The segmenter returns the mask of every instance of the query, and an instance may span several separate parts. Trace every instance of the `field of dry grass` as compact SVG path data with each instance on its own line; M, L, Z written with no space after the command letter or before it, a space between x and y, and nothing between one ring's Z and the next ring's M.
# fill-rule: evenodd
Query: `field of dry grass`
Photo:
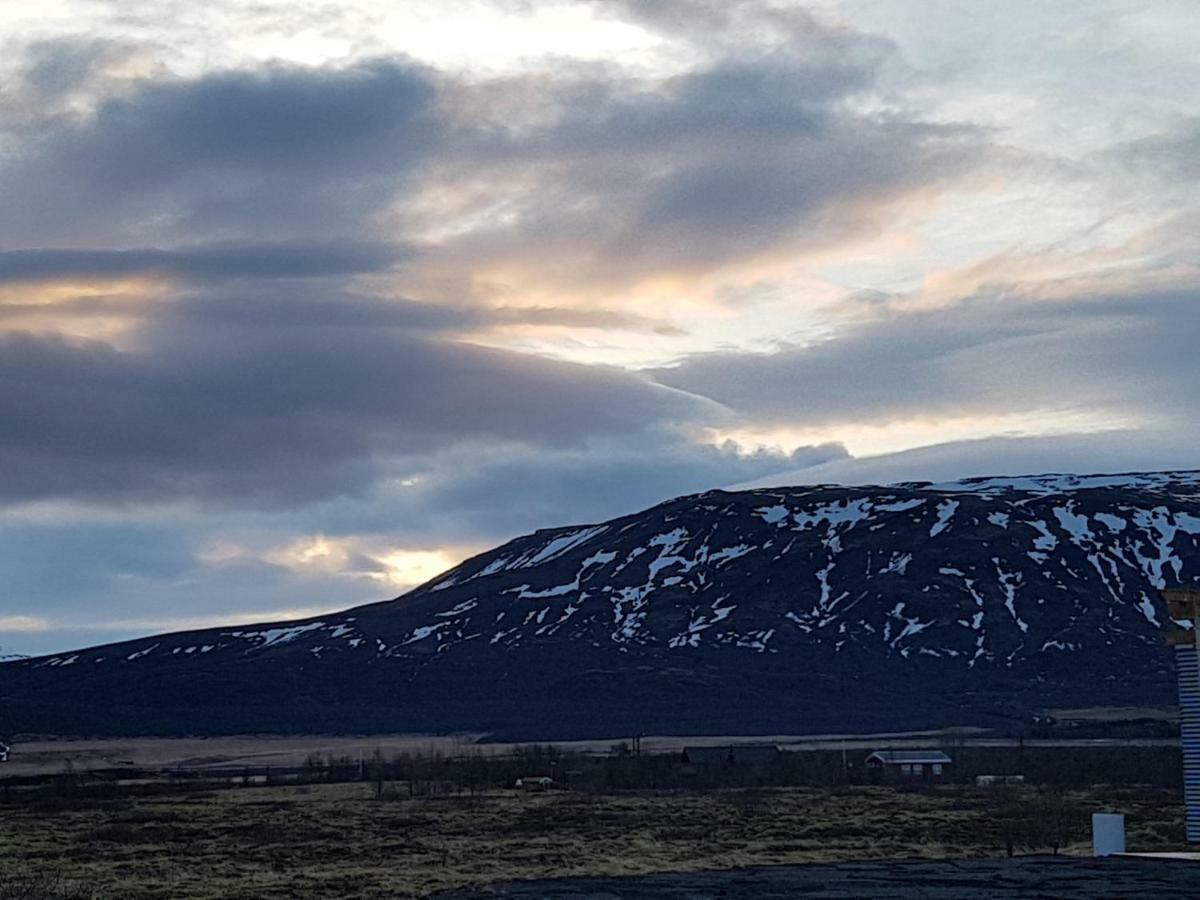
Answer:
M758 789L661 793L522 793L507 791L413 799L404 791L377 800L375 786L362 783L238 788L214 792L71 803L11 803L0 810L0 897L21 895L16 885L47 878L57 880L56 896L145 898L164 897L420 896L442 888L533 876L636 873L829 860L919 857L993 857L1005 855L1004 842L996 825L997 800L985 792L957 787L909 793L879 787ZM1090 811L1114 808L1127 814L1131 850L1179 849L1183 841L1181 798L1168 789L1099 788L1057 796L1078 822ZM1086 830L1075 828L1069 852L1086 852ZM1038 797L1031 789L1015 801L1035 816Z
M311 756L356 758L379 752L388 758L400 753L453 756L466 754L509 755L522 744L481 742L483 735L466 733L449 735L400 734L356 735L247 735L171 738L56 738L24 736L14 742L12 759L1 768L0 775L19 776L59 773L68 764L78 771L131 766L141 768L200 768L236 765L267 766L298 766ZM774 743L790 750L843 749L874 750L885 743L890 749L919 748L947 735L931 731L871 736L643 736L640 743L645 753L677 753L687 746L723 746L742 743ZM562 751L589 754L606 754L617 740L555 742ZM979 729L961 729L951 732L955 738L972 738Z
M465 733L448 735L398 734L358 735L247 735L171 738L63 738L23 736L13 742L14 751L9 762L0 767L2 776L27 776L57 774L69 765L76 771L128 768L200 769L235 766L276 767L301 766L310 756L358 759L378 752L389 759L398 754L506 756L530 744L481 741L484 735ZM982 734L982 728L869 735L641 736L642 751L648 754L677 754L686 746L726 746L745 743L774 744L790 752L846 751L863 756L876 749L925 749L933 745L956 748L1075 747L1178 747L1178 737L1069 738L1062 737L1019 739ZM587 755L606 755L618 740L555 741L559 751ZM1105 715L1138 715L1148 718L1164 715L1161 710L1064 710L1078 719L1102 720Z

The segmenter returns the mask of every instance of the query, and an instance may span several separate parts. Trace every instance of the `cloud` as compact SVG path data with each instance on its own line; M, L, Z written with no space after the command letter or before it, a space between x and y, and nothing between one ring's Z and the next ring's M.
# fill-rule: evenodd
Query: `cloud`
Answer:
M1198 463L1192 448L1200 438L1200 428L1185 423L1173 428L1153 428L1090 434L1071 434L1031 437L994 437L977 440L950 442L864 458L846 458L815 466L776 472L771 475L731 485L732 490L812 484L843 484L854 485L889 484L906 481L950 481L968 477L1066 473L1122 473L1140 471L1195 470Z
M0 633L7 632L38 632L48 630L50 626L49 621L43 618L21 615L0 616Z
M168 71L156 57L156 47L122 38L76 37L38 39L23 45L19 42L6 42L4 59L0 66L0 81L5 89L0 95L0 131L16 135L36 133L57 123L64 124L94 108L97 99L108 93L121 90L132 79L164 76Z
M1143 295L1077 296L1063 302L1045 302L992 289L943 309L912 312L896 311L841 330L828 339L805 346L786 345L771 353L718 352L693 356L676 365L649 371L657 381L713 400L753 423L801 423L810 427L862 422L884 423L903 419L1081 410L1104 411L1138 421L1186 414L1200 385L1200 369L1190 363L1190 348L1200 337L1199 285Z
M758 265L878 232L900 202L945 191L989 162L993 155L981 133L968 127L928 124L903 113L868 115L851 102L872 83L873 69L844 60L821 62L772 55L749 62L720 59L703 69L663 79L637 79L602 69L524 77L451 94L451 107L474 111L485 104L504 110L505 119L483 124L428 176L447 188L429 192L438 199L408 212L407 228L433 233L462 221L449 237L431 241L427 266L476 272L477 287L485 291L514 288L572 293L618 292L655 278L695 279L720 271ZM498 210L496 217L475 220L480 208Z
M286 302L211 309L202 295L191 302L179 300L146 319L128 350L56 337L15 334L0 337L0 463L7 473L0 494L10 502L58 497L119 500L191 498L245 504L301 502L368 489L386 459L439 452L463 440L497 440L546 447L570 447L596 435L632 435L715 412L714 406L613 368L563 363L380 326L383 316L436 318L438 312L413 305L307 303L294 310Z
M480 324L524 326L554 326L652 332L661 335L674 336L686 334L686 330L666 320L619 311L594 307L586 309L538 306L524 307L501 306L478 312L477 319Z
M731 264L795 240L799 229L837 235L881 204L970 167L977 148L964 132L853 112L843 104L873 82L875 47L839 55L853 36L812 27L807 39L824 54L776 54L752 64L718 58L698 71L668 78L633 78L602 66L522 78L462 83L403 62L369 61L339 68L270 67L197 76L126 79L85 110L48 119L0 177L40 196L16 227L36 235L43 224L70 243L73 229L99 246L9 250L0 255L0 279L13 285L163 276L175 282L148 303L110 294L60 301L65 319L124 315L129 320L118 345L26 333L2 337L0 411L13 426L0 439L0 460L14 476L0 492L9 503L63 499L128 503L191 500L253 509L367 495L389 472L430 470L430 457L491 443L554 456L560 482L593 499L662 497L651 482L685 491L783 464L776 458L747 462L700 445L669 449L727 415L719 405L613 367L576 365L470 344L459 336L508 328L583 328L679 334L682 328L649 312L535 299L480 306L468 294L437 303L398 298L388 278L427 266L478 271L471 250L489 244L514 266L541 258L584 282ZM417 208L459 179L486 185L471 213L526 189L535 202L434 241L419 227L389 231L384 210L409 226L420 225ZM517 452L508 464L544 496L567 496L525 463ZM493 477L488 488L492 533L501 529L508 496ZM152 232L187 240L111 246L119 236ZM34 315L11 286L5 316L20 324ZM633 474L621 493L617 467L598 459L608 453ZM649 449L672 465L638 466L636 455ZM117 227L100 230L99 211ZM443 501L471 505L451 491Z
M143 48L62 41L42 44L15 89L45 98L88 89L90 100L68 114L52 113L23 131L0 171L7 212L0 237L13 250L6 267L41 279L75 271L163 270L187 278L210 278L222 268L266 278L282 270L353 273L387 268L389 243L408 261L401 289L420 286L428 299L464 303L482 294L491 302L523 289L523 305L563 307L660 279L688 279L791 260L796 254L877 233L900 204L942 193L995 159L985 135L972 127L925 123L916 110L874 102L882 70L896 61L896 48L876 37L819 23L812 15L747 4L701 5L691 20L713 19L735 42L712 45L697 31L687 38L705 49L696 67L673 75L634 73L615 66L568 64L505 78L456 78L396 57L320 67L274 65L183 78L143 65L124 78L101 76ZM671 4L624 11L656 27L679 22L682 10Z
M85 279L91 281L151 275L167 276L193 281L206 281L253 278L271 279L324 277L383 271L397 263L404 255L398 247L377 242L351 241L277 243L230 242L169 249L149 248L122 250L49 249L0 251L0 283Z
M0 644L20 653L48 652L163 631L314 614L359 602L380 599L380 586L366 583L356 589L355 583L318 573L302 578L285 568L256 559L236 565L206 565L196 559L205 533L196 515L178 511L172 516L153 516L142 510L123 521L17 523L0 516L0 567L6 572L5 615L0 617Z
M262 558L271 563L302 574L317 573L369 580L378 584L380 592L407 590L426 582L448 570L467 556L487 548L454 548L422 549L388 546L387 540L378 536L349 535L331 538L323 534L305 535L282 546L271 548Z
M195 78L141 78L98 100L93 109L71 118L51 118L22 141L15 156L0 172L0 185L6 198L6 225L0 232L7 242L63 243L99 237L107 243L122 234L127 240L173 232L192 241L205 234L218 239L270 230L278 237L307 238L362 226L364 217L387 203L404 185L416 163L439 146L441 125L433 107L437 89L431 72L403 61L366 61L338 69L275 66L253 71L216 72Z
M1120 143L1104 154L1105 161L1121 166L1123 177L1137 176L1141 179L1153 179L1164 183L1173 191L1188 190L1200 177L1200 117L1191 116L1177 122L1167 130L1135 140Z
M801 5L772 3L767 0L588 0L606 14L625 18L674 40L684 42L694 51L720 57L731 55L753 56L768 53L787 53L825 65L840 61L859 68L879 64L894 55L895 45L885 38L823 20Z
M516 447L465 448L427 466L416 481L393 500L435 533L464 535L482 543L540 528L608 520L678 496L783 470L814 466L847 456L840 444L800 447L789 453L774 451L743 452L732 446L717 447L682 439L682 435L664 430L645 434L636 440L597 439L582 447L542 450L534 454Z

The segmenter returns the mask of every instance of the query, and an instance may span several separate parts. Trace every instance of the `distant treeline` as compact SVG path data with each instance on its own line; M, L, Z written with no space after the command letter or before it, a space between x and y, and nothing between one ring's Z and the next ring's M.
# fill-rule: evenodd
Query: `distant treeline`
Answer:
M635 753L625 744L617 744L605 755L585 755L550 745L523 746L506 756L477 751L447 756L437 752L407 752L388 757L379 751L361 757L312 755L300 766L225 767L220 769L65 771L52 775L16 777L0 780L0 803L22 803L32 800L50 803L269 784L370 783L380 799L487 792L550 779L551 785L534 784L535 789L605 792L647 790L716 790L730 788L829 786L890 783L889 776L865 765L866 752L834 750L783 752L759 764L730 763L700 764L687 762L681 753ZM946 767L942 781L949 784L973 784L977 775L1022 775L1027 785L1058 789L1082 788L1094 785L1142 785L1179 790L1183 782L1180 749L1172 747L984 748L942 746L954 761Z
M388 783L453 785L457 791L474 791L515 786L518 780L550 778L558 789L601 791L610 790L708 789L726 787L762 787L859 785L885 782L887 777L865 765L866 752L832 750L783 752L760 764L729 763L701 764L686 762L682 753L633 753L626 744L616 744L607 755L580 754L545 744L518 748L510 755L492 755L481 752L446 756L436 753L400 753L389 758L378 752L362 759L311 755L300 772L301 780L313 782L359 780ZM1084 787L1095 784L1139 784L1176 789L1182 785L1182 762L1178 747L999 748L942 747L954 759L943 775L946 783L973 783L977 775L1023 775L1027 783L1058 788Z

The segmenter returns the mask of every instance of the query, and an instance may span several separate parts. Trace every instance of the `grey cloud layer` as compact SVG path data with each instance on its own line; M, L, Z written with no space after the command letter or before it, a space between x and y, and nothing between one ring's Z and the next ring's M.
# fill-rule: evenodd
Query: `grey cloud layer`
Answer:
M651 372L659 382L716 400L754 421L827 425L845 421L848 409L861 421L885 422L909 418L1028 412L1055 408L1122 413L1138 418L1180 415L1189 409L1200 383L1200 374L1190 362L1190 349L1200 337L1200 288L1147 295L1078 296L1071 302L1037 302L990 292L947 309L896 314L855 327L814 346L785 347L771 354L712 353L689 358L677 366Z
M0 251L0 282L29 282L80 279L107 279L143 275L166 275L188 280L221 280L247 278L307 278L385 271L405 256L401 248L379 242L326 241L260 244L233 242L167 249L153 248L121 250L48 249Z
M90 112L56 113L30 125L0 176L8 214L0 234L11 247L160 240L164 230L184 241L287 237L369 236L378 228L372 217L386 213L402 227L424 228L452 215L505 204L504 224L481 224L437 243L447 265L503 258L535 262L567 252L579 278L647 276L659 269L710 268L781 248L799 237L814 246L874 227L888 204L915 191L947 184L986 160L987 148L978 132L923 124L910 112L863 114L851 101L875 89L879 66L893 51L879 40L819 25L799 15L785 41L736 58L716 53L697 71L666 79L636 78L607 67L579 67L508 80L462 82L405 62L380 60L327 70L290 67L114 82L79 61L104 55L94 46L50 45L25 74L44 95L46 82L89 83L99 92ZM419 216L400 202L422 188L450 194L466 187L472 192L468 209L423 208Z
M160 301L139 306L134 297L77 298L62 307L82 318L117 312L141 318L118 348L43 335L5 336L0 362L0 412L11 425L0 437L6 498L206 499L270 504L367 491L388 458L416 459L473 440L516 442L539 448L583 444L598 437L675 434L723 420L720 406L605 367L571 365L463 344L453 334L500 325L547 324L679 333L672 323L604 309L475 307L373 297L350 290L348 277L434 265L467 274L492 259L555 269L565 281L614 280L731 264L794 243L820 243L864 227L889 200L942 182L977 163L984 149L973 132L853 111L851 100L871 88L887 45L798 16L771 22L784 40L737 62L716 51L698 71L668 79L635 79L606 67L574 68L513 80L463 82L403 61L374 60L339 68L270 67L181 78L162 74L121 80L105 67L111 47L44 45L26 72L25 100L93 93L90 107L52 106L0 165L0 186L6 198L0 284L159 275L177 283ZM473 203L510 202L508 215L419 247L418 209L404 203L422 192L452 192L465 184L480 192ZM10 292L0 323L30 316L34 307ZM230 279L255 286L221 288Z
M416 335L398 327L330 325L301 316L297 323L284 307L254 323L188 322L188 305L180 304L149 327L139 351L118 351L104 344L77 345L58 338L15 335L0 339L0 463L6 473L0 489L9 500L55 497L170 499L184 497L253 503L287 503L367 490L387 457L431 453L468 437L523 442L533 447L576 445L596 434L635 435L673 421L692 420L705 411L702 403L618 370L563 363Z
M467 149L460 167L448 162L445 177L469 182L476 166L495 173L518 190L508 199L506 222L474 230L444 248L452 260L462 258L474 265L517 261L562 283L597 281L617 284L662 272L705 272L772 254L818 247L877 230L896 200L948 186L992 159L981 133L964 126L933 126L902 115L868 115L854 110L853 100L873 85L874 65L849 58L821 65L782 51L750 62L719 60L701 70L650 84L586 71L571 78L524 78L486 88L492 103L509 110L517 121L534 119L534 127L496 129L482 146Z
M1 233L9 243L31 234L39 244L95 240L108 244L119 235L138 236L167 229L194 241L202 235L217 239L271 228L277 236L335 235L364 227L363 218L402 189L414 163L439 145L440 122L433 109L436 91L430 72L402 63L376 61L341 69L276 68L258 72L226 72L189 79L139 80L99 99L92 113L48 119L25 140L15 158L0 173L8 215Z
M763 476L785 469L801 469L846 458L845 448L835 443L797 448L789 454L764 451L746 454L732 447L723 448L684 441L669 433L651 434L637 442L603 439L581 448L553 449L534 456L504 448L456 453L432 467L408 492L417 520L442 530L484 540L495 534L520 534L540 528L607 520L673 497Z
M782 471L738 485L745 488L778 487L800 483L889 484L905 481L950 481L986 474L1076 473L1083 471L1098 473L1186 470L1197 468L1197 457L1192 449L1200 438L1200 429L1189 422L1172 422L1165 427L1118 430L1089 434L1071 434L1035 437L997 437L944 443L875 457L838 459L802 469Z

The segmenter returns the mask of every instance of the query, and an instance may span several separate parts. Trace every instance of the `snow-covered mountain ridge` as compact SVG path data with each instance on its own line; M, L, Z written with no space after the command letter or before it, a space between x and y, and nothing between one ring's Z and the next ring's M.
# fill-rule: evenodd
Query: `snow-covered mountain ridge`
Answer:
M1033 707L1172 702L1171 659L1158 640L1164 621L1157 588L1200 582L1200 472L1097 476L1052 475L863 487L825 486L700 494L609 522L537 532L476 557L399 599L310 620L160 636L0 666L0 699L59 710L60 729L86 730L98 702L119 730L178 731L182 722L201 722L200 731L250 727L299 730L321 727L500 730L551 735L661 730L724 732L870 729L1019 719Z

